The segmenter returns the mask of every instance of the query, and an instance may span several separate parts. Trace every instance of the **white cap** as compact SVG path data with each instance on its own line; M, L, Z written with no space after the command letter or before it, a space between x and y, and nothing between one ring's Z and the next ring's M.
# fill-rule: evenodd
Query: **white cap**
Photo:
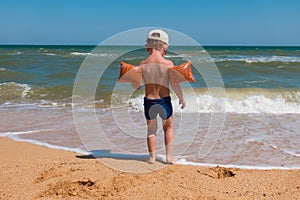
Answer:
M146 39L151 39L161 41L167 44L168 45L169 45L169 41L168 34L162 30L160 29L154 29L156 30L151 30L148 35L148 38Z

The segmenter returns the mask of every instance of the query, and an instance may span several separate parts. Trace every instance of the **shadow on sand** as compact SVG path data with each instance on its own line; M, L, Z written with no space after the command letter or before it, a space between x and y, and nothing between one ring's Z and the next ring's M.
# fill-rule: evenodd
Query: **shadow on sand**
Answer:
M122 160L133 160L142 161L146 162L149 157L149 155L145 154L135 154L117 153L111 153L111 150L93 150L88 152L90 152L90 154L86 155L76 155L77 158L84 159L89 159L106 158L110 158Z

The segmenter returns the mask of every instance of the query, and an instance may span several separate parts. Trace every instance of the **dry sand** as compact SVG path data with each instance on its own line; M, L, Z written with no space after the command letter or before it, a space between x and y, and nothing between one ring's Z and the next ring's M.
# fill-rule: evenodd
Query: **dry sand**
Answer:
M300 170L250 170L202 167L174 165L169 165L162 168L162 163L155 164L162 169L147 173L127 173L112 169L102 164L97 159L86 159L75 153L47 148L22 142L16 142L3 137L0 138L1 166L1 176L0 199L300 199ZM151 169L152 166L142 161L134 160L127 161L106 158L104 161L126 165Z

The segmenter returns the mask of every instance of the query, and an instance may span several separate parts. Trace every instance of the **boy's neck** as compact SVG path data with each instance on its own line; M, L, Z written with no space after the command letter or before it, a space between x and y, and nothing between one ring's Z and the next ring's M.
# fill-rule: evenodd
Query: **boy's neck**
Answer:
M153 49L152 50L150 54L152 56L159 56L163 57L163 52L161 50Z

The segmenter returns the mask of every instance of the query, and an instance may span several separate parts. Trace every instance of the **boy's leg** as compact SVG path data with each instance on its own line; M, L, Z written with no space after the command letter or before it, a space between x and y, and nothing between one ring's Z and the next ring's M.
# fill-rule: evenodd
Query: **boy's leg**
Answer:
M157 124L157 120L155 119L151 120L147 120L147 141L149 154L150 156L149 161L150 163L154 163L156 159L155 150L156 152L156 140Z
M173 156L173 144L174 140L173 123L173 116L172 116L167 119L168 120L163 120L163 127L165 135L165 139L166 153L166 162L168 163L172 163L173 159L172 154Z

